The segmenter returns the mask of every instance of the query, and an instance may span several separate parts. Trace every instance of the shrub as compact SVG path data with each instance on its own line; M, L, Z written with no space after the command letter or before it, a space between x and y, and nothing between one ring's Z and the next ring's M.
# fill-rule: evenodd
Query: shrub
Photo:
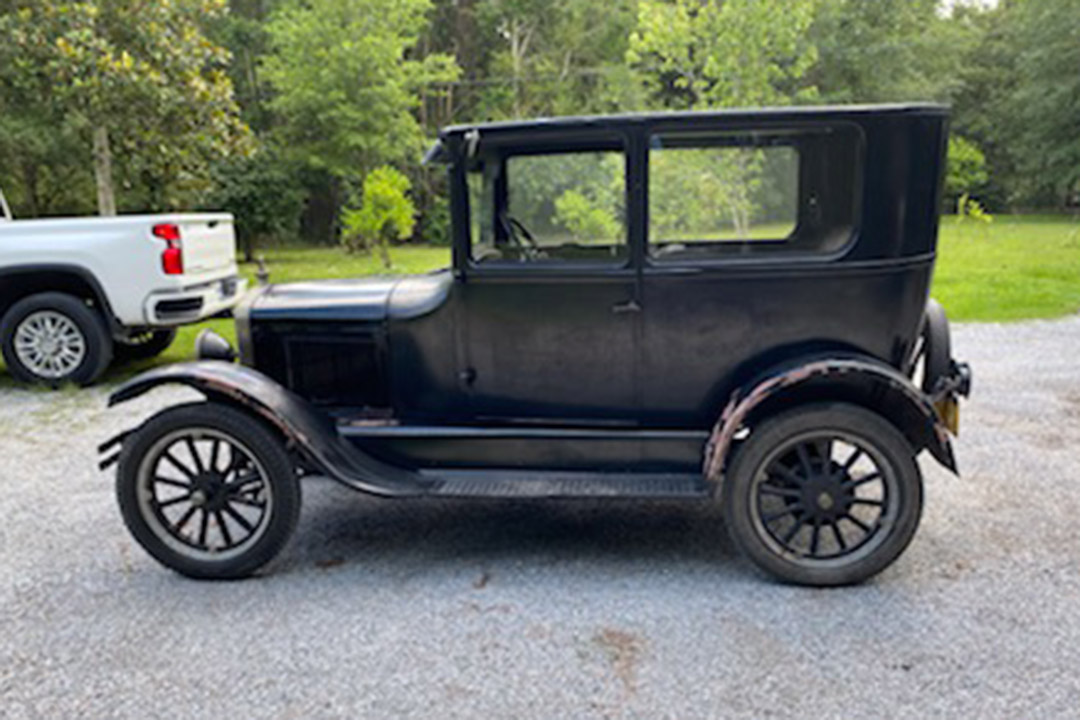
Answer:
M949 140L948 147L947 170L945 185L946 196L951 199L973 194L984 188L988 180L988 175L985 158L980 148L974 143L960 136L952 136Z
M370 252L377 247L385 269L390 269L389 244L392 239L404 240L411 235L415 224L415 208L408 194L411 186L408 177L390 166L381 166L371 171L364 180L359 208L346 208L343 214L343 225L342 242L349 252Z

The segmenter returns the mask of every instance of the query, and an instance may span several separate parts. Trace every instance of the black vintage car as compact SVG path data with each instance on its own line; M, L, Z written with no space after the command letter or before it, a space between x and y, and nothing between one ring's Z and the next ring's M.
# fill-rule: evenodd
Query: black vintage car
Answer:
M297 522L302 476L322 474L362 492L393 498L659 498L722 503L730 533L753 562L780 579L817 586L859 582L894 562L915 534L924 496L916 457L924 450L955 472L948 431L956 432L957 397L969 393L969 370L950 358L946 319L928 294L934 262L948 111L933 104L584 117L445 128L425 160L447 167L452 215L453 268L421 276L273 285L254 292L237 310L238 364L224 339L204 334L198 344L200 361L151 370L117 389L109 402L119 404L166 383L198 389L206 401L169 408L102 446L103 468L118 460L117 491L124 520L140 544L161 563L189 576L211 578L249 576L281 552Z

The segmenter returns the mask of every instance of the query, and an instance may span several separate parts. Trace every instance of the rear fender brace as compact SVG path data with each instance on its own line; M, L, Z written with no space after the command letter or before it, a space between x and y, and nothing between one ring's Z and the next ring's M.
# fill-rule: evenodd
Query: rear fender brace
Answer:
M797 401L800 390L810 389L811 384L818 390L817 399L829 399L831 389L837 389L836 399L873 396L881 400L881 407L900 408L899 418L886 415L911 442L917 451L926 448L944 466L956 474L957 468L947 429L934 404L939 398L928 395L915 386L907 376L879 361L853 353L799 361L776 367L735 390L711 433L706 449L704 467L705 476L715 487L719 485L737 433L753 418L754 411L767 402L789 398Z

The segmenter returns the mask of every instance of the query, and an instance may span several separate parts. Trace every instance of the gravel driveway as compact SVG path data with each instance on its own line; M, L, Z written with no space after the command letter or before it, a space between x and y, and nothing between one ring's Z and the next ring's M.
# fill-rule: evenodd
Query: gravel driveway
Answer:
M959 480L925 460L927 502L921 530L902 560L870 584L851 589L815 590L773 585L735 556L714 508L657 503L458 503L370 500L323 480L309 481L297 536L270 577L237 583L198 583L161 569L130 540L115 509L111 477L95 470L95 443L179 396L166 391L113 411L103 410L104 389L69 394L0 389L0 717L676 717L1077 717L1080 695L1080 317L1060 321L955 327L955 354L975 366L975 395L963 408Z

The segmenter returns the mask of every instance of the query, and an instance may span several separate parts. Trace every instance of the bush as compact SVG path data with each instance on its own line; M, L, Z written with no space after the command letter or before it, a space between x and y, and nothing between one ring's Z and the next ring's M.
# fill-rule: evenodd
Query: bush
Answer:
M988 180L988 174L984 154L976 144L960 136L953 136L949 138L945 192L950 201L958 199L962 196L975 194L984 189Z
M576 241L610 240L618 237L620 232L619 223L609 211L592 203L587 197L577 190L567 190L555 200L556 220L568 230Z
M342 242L349 252L371 252L373 248L378 248L384 267L390 269L389 243L392 239L405 240L411 235L415 224L415 208L407 193L411 187L408 177L390 166L382 166L371 171L364 180L359 208L346 208L343 214L343 225Z

